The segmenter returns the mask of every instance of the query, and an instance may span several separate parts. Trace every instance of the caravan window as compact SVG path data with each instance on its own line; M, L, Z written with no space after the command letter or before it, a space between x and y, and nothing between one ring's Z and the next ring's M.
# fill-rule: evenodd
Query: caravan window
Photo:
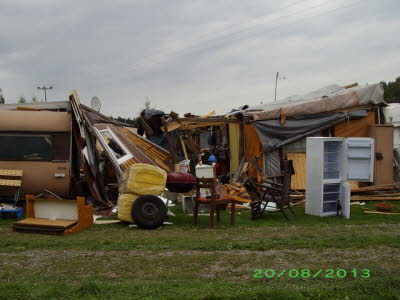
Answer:
M7 161L52 161L52 156L53 140L51 135L36 135L0 134L0 160Z

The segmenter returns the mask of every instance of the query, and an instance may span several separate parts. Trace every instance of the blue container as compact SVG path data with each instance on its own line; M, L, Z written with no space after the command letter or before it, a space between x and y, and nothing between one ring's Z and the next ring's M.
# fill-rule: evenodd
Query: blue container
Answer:
M22 218L22 215L23 211L21 207L18 207L14 209L0 209L0 219L18 219Z

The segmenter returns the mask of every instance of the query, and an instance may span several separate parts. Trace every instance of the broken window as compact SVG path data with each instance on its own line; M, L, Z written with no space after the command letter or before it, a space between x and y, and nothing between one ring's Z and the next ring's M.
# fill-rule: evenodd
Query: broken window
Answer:
M7 161L52 161L52 156L53 140L51 135L36 135L0 134L0 160Z
M132 156L129 152L117 137L108 129L104 130L100 130L99 132L103 141L103 142L111 152L118 164L120 164L131 158Z

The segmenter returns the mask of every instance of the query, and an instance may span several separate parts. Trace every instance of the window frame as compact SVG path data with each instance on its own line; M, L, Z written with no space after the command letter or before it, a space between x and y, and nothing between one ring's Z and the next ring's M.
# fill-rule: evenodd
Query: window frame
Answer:
M128 149L112 131L107 125L107 129L102 129L100 130L96 128L95 129L100 140L102 145L110 156L112 157L113 161L120 165L122 164L133 157L131 153ZM101 132L106 132L110 134L114 140L118 145L126 154L122 156L119 158L116 157L113 150L109 147L102 135Z

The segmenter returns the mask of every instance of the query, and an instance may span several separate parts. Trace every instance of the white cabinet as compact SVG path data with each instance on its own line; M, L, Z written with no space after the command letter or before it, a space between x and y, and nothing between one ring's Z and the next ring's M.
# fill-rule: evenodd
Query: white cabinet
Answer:
M306 144L307 148L306 177L306 214L321 216L341 215L346 218L350 218L350 186L345 182L346 180L367 181L373 181L373 155L374 151L373 146L373 140L369 138L340 138L308 137Z

